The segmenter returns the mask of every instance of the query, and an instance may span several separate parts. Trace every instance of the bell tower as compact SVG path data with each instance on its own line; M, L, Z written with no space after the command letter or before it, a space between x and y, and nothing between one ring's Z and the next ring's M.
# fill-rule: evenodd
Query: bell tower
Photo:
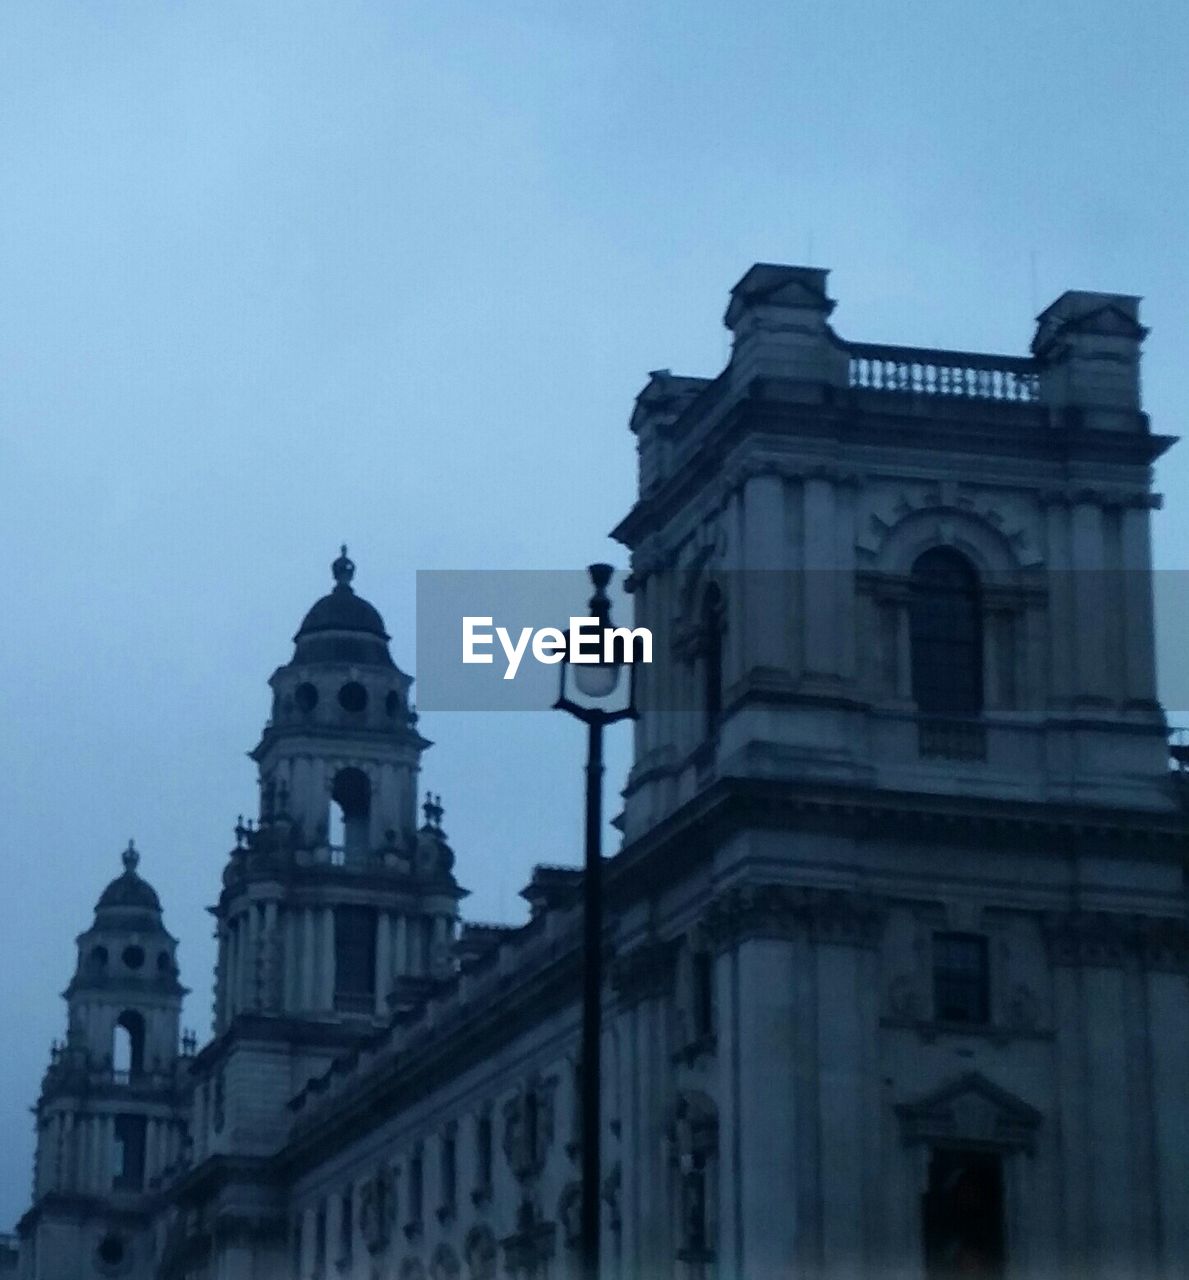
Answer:
M179 1016L185 989L179 984L175 940L164 928L160 903L154 890L138 873L139 855L131 841L122 856L124 871L102 891L91 927L78 936L76 970L64 994L69 1010L65 1043L55 1043L35 1111L37 1127L33 1205L20 1224L22 1252L29 1264L25 1274L38 1280L69 1280L92 1276L149 1277L153 1272L148 1213L151 1187L181 1153L184 1125L182 1070L189 1063L179 1052Z
M336 1057L364 1043L383 1022L449 975L461 890L453 874L454 856L443 833L441 801L429 796L418 826L417 793L421 754L430 744L420 733L408 696L413 680L393 663L381 614L353 590L355 567L344 547L332 566L333 589L313 605L297 630L292 658L271 675L272 711L251 757L258 766L260 803L257 817L239 821L214 914L218 945L213 1040L198 1057L194 1124L194 1164L212 1161L212 1176L231 1176L221 1156L237 1156L234 1185L225 1188L228 1206L243 1202L241 1220L256 1223L243 1248L271 1248L269 1232L284 1227L252 1181L253 1162L264 1161L286 1140L290 1116L285 1103L308 1079L323 1072Z

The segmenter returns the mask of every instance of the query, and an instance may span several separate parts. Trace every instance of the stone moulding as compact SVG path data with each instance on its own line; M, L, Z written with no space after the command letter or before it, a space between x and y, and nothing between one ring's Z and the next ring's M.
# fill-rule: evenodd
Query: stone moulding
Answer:
M996 1085L979 1072L969 1072L914 1102L899 1104L895 1109L905 1144L947 1145L954 1144L1004 1151L1015 1150L1034 1151L1037 1132L1043 1119L1040 1112L1008 1091Z
M734 888L713 902L707 912L707 929L718 951L727 950L746 940L760 938L788 940L804 936L816 943L832 943L868 948L878 946L886 910L872 895L850 890L828 890L784 884L748 884Z

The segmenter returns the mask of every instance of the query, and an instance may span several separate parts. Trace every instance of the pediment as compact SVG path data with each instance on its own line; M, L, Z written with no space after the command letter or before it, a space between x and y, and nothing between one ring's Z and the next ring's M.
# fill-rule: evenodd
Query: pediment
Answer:
M1010 1092L996 1085L980 1073L971 1071L913 1102L896 1106L905 1142L940 1144L954 1143L1004 1149L1032 1149L1042 1120L1041 1112Z

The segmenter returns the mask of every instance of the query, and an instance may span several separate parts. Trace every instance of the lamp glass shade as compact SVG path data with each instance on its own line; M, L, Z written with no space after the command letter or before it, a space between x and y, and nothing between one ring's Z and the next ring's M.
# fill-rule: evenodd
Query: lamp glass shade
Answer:
M575 683L578 689L585 697L597 699L606 698L614 692L619 682L620 663L600 663L596 664L578 663L572 666Z

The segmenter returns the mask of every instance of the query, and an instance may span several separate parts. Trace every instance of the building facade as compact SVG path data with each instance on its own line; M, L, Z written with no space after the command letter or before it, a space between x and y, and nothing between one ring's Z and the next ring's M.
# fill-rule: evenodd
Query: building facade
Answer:
M1152 432L1138 393L1141 328L1136 298L1071 291L1040 315L1029 356L1008 357L847 342L832 329L824 270L758 264L731 291L732 358L716 379L654 373L635 405L639 498L615 533L630 551L636 622L654 630L654 664L641 672L635 758L624 796L622 849L608 862L603 1117L604 1272L620 1279L773 1280L777 1277L1173 1277L1189 1272L1189 952L1185 809L1156 692L1149 543L1153 462L1172 442ZM214 1039L198 1052L157 1053L174 1089L152 1114L174 1135L145 1166L134 1204L105 1157L64 1156L94 1105L49 1073L38 1109L38 1189L20 1231L26 1280L117 1274L140 1280L439 1280L578 1276L580 871L539 866L525 892L532 918L520 928L465 924L438 800L416 807L422 739L379 615L355 593L344 548L331 591L304 619L292 659L272 676L273 711L256 752L262 807L229 856L219 902ZM82 942L67 1048L95 1065L134 993L86 996ZM110 958L132 924L101 905L95 922ZM134 1114L132 1073L108 1083L115 1115ZM150 1016L177 1020L173 976Z

